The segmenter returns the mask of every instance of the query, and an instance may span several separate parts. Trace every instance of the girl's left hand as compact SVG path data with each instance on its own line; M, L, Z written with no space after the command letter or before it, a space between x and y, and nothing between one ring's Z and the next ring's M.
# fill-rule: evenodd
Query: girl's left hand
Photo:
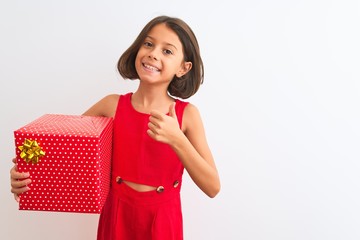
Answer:
M169 115L164 114L158 111L151 111L148 125L149 129L147 131L148 135L155 140L161 142L166 143L171 145L175 140L182 132L180 128L175 110L175 102L170 105L169 111Z

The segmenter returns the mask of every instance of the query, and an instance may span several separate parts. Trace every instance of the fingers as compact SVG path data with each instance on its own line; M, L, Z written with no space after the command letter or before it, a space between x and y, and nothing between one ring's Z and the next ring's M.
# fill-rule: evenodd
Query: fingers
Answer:
M11 191L14 195L14 199L18 202L20 201L20 199L19 195L31 189L27 186L31 183L31 179L26 179L21 181L13 180L11 182Z
M11 192L19 194L24 192L25 191L29 190L29 189L28 185L33 181L29 178L21 180L15 179L16 178L11 178Z
M157 133L157 130L158 126L157 126L152 122L151 121L148 123L148 127L150 131L151 130L153 133Z
M14 195L15 200L18 201L19 201L19 194L23 193L31 189L27 186L31 183L30 174L27 172L18 172L17 166L15 165L11 168L10 172L11 190L11 191ZM16 159L14 160L13 158L13 162L17 160Z
M149 122L148 125L149 130L148 128L147 133L151 138L153 138L154 140L158 140L157 139L158 134L156 125L152 124L154 123Z
M27 186L23 186L25 187L17 188L11 188L11 192L18 196L18 195L23 193L31 189Z
M177 129L179 129L179 125L176 114L175 109L175 103L172 103L169 107L169 114L167 115L155 110L150 112L148 127L147 132L148 135L155 140L166 143L169 143L174 137L177 133Z
M11 183L11 191L14 195L15 200L18 201L19 201L19 194L21 194L31 189L29 187L28 185L31 183L31 179L19 180L13 180L12 178Z
M11 181L12 192L15 193L20 193L16 190L18 189L26 187L32 182L32 180L28 178L28 179L21 180L17 180L13 179Z
M148 128L147 133L148 135L155 140L156 140L156 134L152 131L149 129Z
M162 119L164 115L164 114L156 110L152 110L150 113L151 117L158 119Z
M158 125L158 124L160 120L157 118L153 116L150 116L149 119L149 123L151 123L155 126Z
M30 176L29 172L18 172L17 168L15 165L12 169L11 167L10 174L10 176L12 180L16 180L21 179L29 178Z
M163 114L163 113L156 110L152 110L150 113L151 116L157 119L161 120L165 119L163 118L168 115L169 116L177 119L176 111L175 108L176 102L174 102L169 106L169 110L168 114Z

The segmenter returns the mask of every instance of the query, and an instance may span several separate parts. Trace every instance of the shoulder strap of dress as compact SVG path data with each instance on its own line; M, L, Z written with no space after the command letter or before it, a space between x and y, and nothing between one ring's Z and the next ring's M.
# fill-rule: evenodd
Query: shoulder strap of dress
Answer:
M132 93L130 92L131 93L127 93L123 95L120 95L119 98L116 111L115 115L115 119L116 119L118 115L122 108L126 107L127 102L130 100L131 96Z
M185 107L189 104L189 102L185 102L181 100L177 99L176 101L175 110L178 120L180 128L182 127L182 123L183 115Z

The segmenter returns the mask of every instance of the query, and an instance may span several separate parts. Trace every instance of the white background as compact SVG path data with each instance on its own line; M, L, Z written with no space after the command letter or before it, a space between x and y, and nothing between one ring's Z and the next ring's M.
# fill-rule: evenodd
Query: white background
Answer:
M205 81L199 92L189 100L200 109L207 132L207 137L217 163L222 183L222 190L215 199L208 199L184 174L185 184L182 191L185 239L278 240L360 239L360 158L359 149L360 137L359 84L360 48L360 2L353 0L308 0L196 1L192 0L172 1L102 1L68 0L56 1L42 0L22 1L18 0L0 1L0 77L1 83L0 166L0 229L1 239L70 239L95 239L98 215L20 211L10 192L9 173L14 152L13 131L45 113L80 114L105 95L112 93L123 93L135 90L138 83L121 79L116 70L117 60L124 50L131 44L142 28L150 19L161 14L180 17L190 25L198 37L205 66Z

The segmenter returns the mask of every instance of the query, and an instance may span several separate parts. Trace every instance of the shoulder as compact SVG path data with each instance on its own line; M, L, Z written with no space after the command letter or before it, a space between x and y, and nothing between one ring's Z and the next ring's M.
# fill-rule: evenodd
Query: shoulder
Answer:
M185 108L184 110L184 114L191 116L193 116L195 114L199 114L199 110L198 109L195 105L191 103L187 103Z
M107 109L105 108L116 108L118 102L121 95L117 94L109 94L102 98L97 104L99 104L99 108L100 107Z
M101 99L87 110L83 115L95 116L114 117L115 115L116 110L117 106L120 96L119 94L111 94L107 95Z
M202 126L202 122L200 112L199 110L194 104L188 103L185 108L184 110L183 117L183 128L184 132L186 132L194 128L196 128L200 126Z
M107 103L109 103L118 102L118 101L120 97L120 95L118 94L110 94L108 95L107 95L100 100L101 101Z

